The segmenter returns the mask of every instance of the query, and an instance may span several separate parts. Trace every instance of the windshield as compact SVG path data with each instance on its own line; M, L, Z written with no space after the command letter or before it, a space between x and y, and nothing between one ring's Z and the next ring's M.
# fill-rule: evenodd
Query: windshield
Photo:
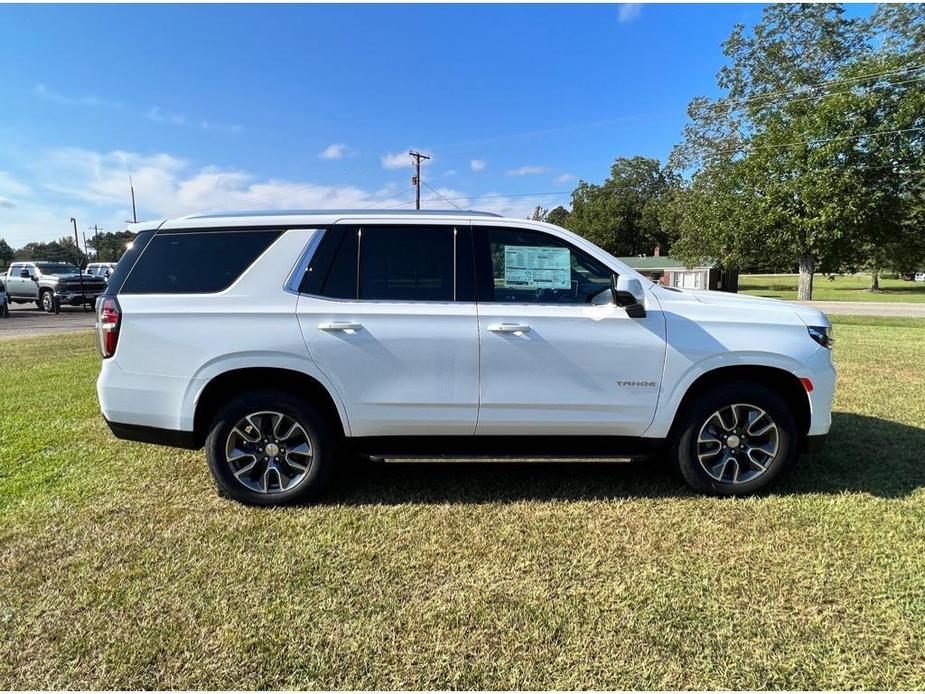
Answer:
M37 263L36 267L39 273L44 275L59 274L78 274L79 272L78 268L71 264L49 264Z

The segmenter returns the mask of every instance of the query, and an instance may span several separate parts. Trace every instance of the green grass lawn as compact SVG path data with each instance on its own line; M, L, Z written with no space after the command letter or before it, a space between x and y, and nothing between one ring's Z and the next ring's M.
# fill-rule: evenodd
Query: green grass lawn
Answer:
M877 688L925 688L925 320L834 317L839 381L832 436L825 451L789 470L770 494L757 498L720 500L693 495L662 466L386 466L344 477L326 504L280 510L252 509L216 497L201 453L116 442L99 417L94 390L98 361L91 333L5 342L2 346L0 425L0 688Z
M830 281L827 276L817 274L814 279L813 300L824 301L925 302L925 282L918 282L884 279L880 280L881 292L869 292L870 275L841 275ZM739 292L796 301L798 278L797 274L779 274L777 275L741 275L739 279Z

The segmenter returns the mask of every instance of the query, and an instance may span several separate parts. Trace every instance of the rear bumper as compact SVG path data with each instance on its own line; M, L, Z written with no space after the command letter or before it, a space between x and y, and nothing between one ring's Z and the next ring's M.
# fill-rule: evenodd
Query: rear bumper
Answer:
M173 430L147 426L113 422L103 417L112 432L119 439L179 448L195 450L202 447L196 441L194 432L188 431Z

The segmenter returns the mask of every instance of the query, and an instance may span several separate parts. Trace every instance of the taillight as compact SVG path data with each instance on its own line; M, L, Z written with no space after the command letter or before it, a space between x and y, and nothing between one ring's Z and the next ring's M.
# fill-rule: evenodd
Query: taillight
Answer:
M101 300L98 311L98 319L97 324L101 354L104 359L113 356L117 344L121 318L121 310L117 301L114 297L106 297Z

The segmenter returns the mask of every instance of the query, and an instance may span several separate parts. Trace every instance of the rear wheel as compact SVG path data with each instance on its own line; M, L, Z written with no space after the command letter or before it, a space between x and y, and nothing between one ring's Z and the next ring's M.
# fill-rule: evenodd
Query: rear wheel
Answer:
M316 409L301 399L284 392L267 390L246 393L227 404L214 419L206 443L206 452L210 471L222 495L253 505L281 505L306 501L318 496L327 485L334 456L334 441L328 422Z
M741 495L753 493L767 486L795 457L797 438L796 424L787 404L776 392L758 384L736 383L719 387L698 398L683 415L672 444L673 461L688 484L696 490L715 495Z

